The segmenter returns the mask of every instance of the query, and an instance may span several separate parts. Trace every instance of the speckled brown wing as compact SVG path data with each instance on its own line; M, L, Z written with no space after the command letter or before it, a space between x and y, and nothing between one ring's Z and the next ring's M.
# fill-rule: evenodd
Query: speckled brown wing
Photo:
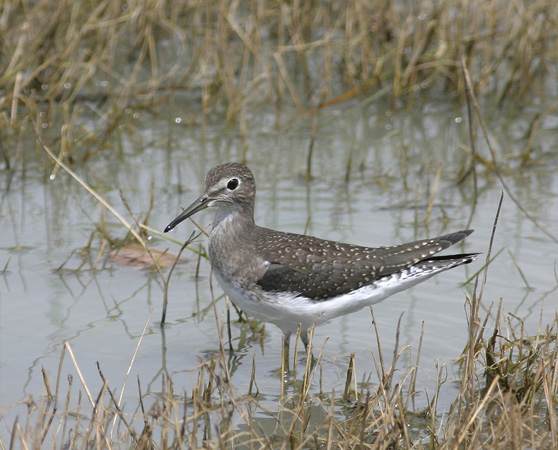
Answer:
M321 300L344 294L371 283L380 278L405 269L460 241L470 234L473 230L467 230L430 239L426 239L390 247L370 248L324 240L308 236L279 232L259 227L256 248L257 253L270 263L263 276L257 282L263 290L270 291L296 292L306 297L316 300ZM452 254L448 259L455 259ZM442 265L445 257L440 260Z

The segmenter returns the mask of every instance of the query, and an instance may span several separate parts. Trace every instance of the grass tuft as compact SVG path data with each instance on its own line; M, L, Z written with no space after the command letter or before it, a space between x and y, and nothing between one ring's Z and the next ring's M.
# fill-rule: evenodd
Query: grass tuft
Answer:
M414 410L415 383L414 376L418 368L413 362L402 368L398 361L411 348L395 346L391 363L386 367L379 339L377 350L371 350L377 384L367 380L355 383L355 359L351 358L347 368L345 389L340 396L336 392L308 391L309 384L321 386L321 353L311 370L307 367L299 380L292 378L273 410L260 404L255 380L256 366L254 362L249 389L245 394L231 384L230 373L222 354L203 362L190 370L197 380L190 392L175 393L172 376L163 376L160 393L145 397L138 379L139 403L137 407L122 404L122 391L118 400L98 367L103 384L98 393L91 392L82 376L81 380L89 403L83 405L81 390L77 392L70 375L66 388L57 386L63 377L61 365L55 392L38 403L31 398L25 401L27 413L6 426L12 430L8 448L126 448L130 447L147 449L256 447L293 448L364 448L385 449L448 448L490 449L527 447L537 449L552 448L558 441L556 418L558 411L558 351L557 342L558 316L546 327L529 337L522 321L512 315L503 316L501 306L489 326L490 310L483 320L484 324L474 346L472 370L462 365L460 384L467 390L456 398L448 411L437 411L437 395L447 379L445 367L437 365L434 392L426 392L428 407ZM68 351L79 376L79 366L70 347L65 345L60 359ZM467 346L464 351L465 356L471 347Z

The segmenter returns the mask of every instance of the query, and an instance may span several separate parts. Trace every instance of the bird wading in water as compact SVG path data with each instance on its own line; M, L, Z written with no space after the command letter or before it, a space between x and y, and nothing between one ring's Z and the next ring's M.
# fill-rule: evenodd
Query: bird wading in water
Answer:
M249 168L239 163L226 163L212 168L206 176L204 193L167 226L164 231L168 232L185 219L208 207L217 208L209 240L209 256L214 274L225 294L245 313L259 320L272 323L281 329L284 335L284 357L288 362L288 349L291 335L297 332L299 325L301 340L308 347L308 329L340 316L354 312L379 302L394 294L424 281L436 274L473 261L477 253L467 253L439 256L439 252L462 240L474 231L466 230L398 245L374 248L320 239L316 237L278 231L258 226L254 221L254 208L256 192L255 178Z

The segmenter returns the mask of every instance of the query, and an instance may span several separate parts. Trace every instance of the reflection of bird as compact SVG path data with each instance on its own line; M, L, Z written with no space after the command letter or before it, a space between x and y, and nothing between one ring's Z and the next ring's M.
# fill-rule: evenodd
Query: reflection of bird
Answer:
M410 288L440 272L474 261L476 253L441 256L434 255L467 237L473 230L460 231L433 238L387 247L371 248L320 239L315 237L277 231L257 226L254 222L254 209L256 186L253 174L246 166L238 163L226 163L213 168L207 173L205 192L166 227L165 232L172 230L179 222L208 207L218 208L209 239L209 254L214 273L223 290L238 307L248 314L260 320L273 323L284 332L287 352L290 337L301 325L301 339L308 346L308 329L315 324L319 324L379 302L395 293Z

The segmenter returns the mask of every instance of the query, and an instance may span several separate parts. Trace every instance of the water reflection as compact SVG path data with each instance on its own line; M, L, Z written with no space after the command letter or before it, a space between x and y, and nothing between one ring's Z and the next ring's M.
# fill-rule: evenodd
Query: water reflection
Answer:
M314 153L312 181L304 181L311 123L300 122L286 130L276 131L274 115L264 110L246 115L251 128L244 138L216 123L202 129L183 112L168 111L172 120L135 117L136 132L120 134L120 151L91 155L86 165L78 168L82 176L123 214L129 214L121 202L121 191L136 217L146 216L153 182L155 199L149 225L159 230L203 189L203 179L208 168L225 161L238 160L245 153L259 185L255 220L263 226L367 245L386 245L438 234L470 223L477 230L467 241L466 248L486 252L501 191L492 171L477 165L477 191L466 173L471 164L466 121L454 121L464 113L441 105L427 105L420 114L384 114L386 107L372 104L320 115ZM214 359L220 350L217 324L221 324L232 384L246 392L255 363L258 392L275 399L280 393L280 333L272 328L238 321L233 310L229 337L225 299L217 299L217 321L211 299L209 263L185 253L188 263L178 266L170 283L168 325L159 327L163 290L161 280L149 271L115 265L102 250L105 238L125 239L126 231L62 171L50 181L40 162L29 155L25 162L25 176L13 171L0 172L0 186L8 186L0 200L0 267L5 267L0 284L0 397L5 405L30 395L39 396L45 392L41 369L56 378L63 342L70 342L91 387L102 387L95 361L99 362L112 387L120 386L149 313L153 316L129 377L140 377L144 394L160 392L165 380L172 380L176 391L190 391L196 385L195 368ZM483 265L482 257L476 265L447 273L373 308L386 356L393 352L398 320L402 313L400 341L415 351L405 362L413 361L423 332L418 383L429 389L438 362L450 365L460 355L467 339L466 300L473 285L461 286ZM501 298L505 311L521 318L531 333L554 317L556 306L555 247L509 199L505 198L493 249L496 259L489 272L481 311L493 313ZM524 128L530 117L495 118L490 127L502 162L510 161L505 179L525 209L549 228L558 221L558 165L549 148L552 136L540 135L539 149L545 155L545 167L522 166L513 158L521 133L508 131ZM356 354L357 381L376 378L372 353L378 348L369 310L364 310L318 329L315 338L321 347L326 340L321 371L322 389L342 387L349 353ZM178 247L155 236L150 240L158 250L177 252ZM453 388L448 384L440 398L453 401ZM208 225L212 215L200 213L199 224ZM185 239L194 227L190 225L174 238ZM130 386L126 390L128 398L135 398L138 391ZM441 171L437 189L433 193L438 167ZM486 149L479 145L479 155L487 157ZM297 362L303 364L304 354L298 354ZM207 244L201 237L195 245ZM215 296L222 293L214 284Z

